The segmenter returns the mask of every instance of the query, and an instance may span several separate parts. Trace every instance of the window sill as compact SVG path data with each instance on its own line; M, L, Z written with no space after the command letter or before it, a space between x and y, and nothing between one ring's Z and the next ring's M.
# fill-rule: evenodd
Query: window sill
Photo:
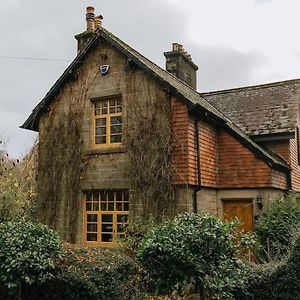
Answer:
M121 153L125 153L127 150L127 148L125 146L121 146L119 147L111 148L91 149L87 150L85 153L86 155L101 154Z

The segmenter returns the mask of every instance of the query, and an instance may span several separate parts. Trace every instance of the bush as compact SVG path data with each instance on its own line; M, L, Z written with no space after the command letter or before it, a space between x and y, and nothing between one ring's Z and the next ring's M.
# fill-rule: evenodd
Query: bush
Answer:
M27 300L85 300L93 299L94 300L120 300L127 299L134 300L143 298L138 283L139 269L133 260L119 253L118 251L106 249L68 246L65 251L65 255L60 259L56 261L56 267L52 278L39 285L25 286L23 290L22 299Z
M148 232L142 242L138 255L141 261L155 279L156 288L156 292L169 293L175 289L181 289L186 285L191 283L195 284L202 300L207 296L218 297L225 299L230 299L232 295L231 290L237 285L244 286L244 275L246 271L246 266L238 257L241 239L237 239L236 222L223 222L216 217L208 215L188 214L177 215L174 220L169 220L158 225Z
M20 298L21 288L24 284L30 285L42 283L52 277L52 272L54 268L54 258L59 257L62 253L62 248L57 234L46 226L41 224L35 224L21 220L18 220L0 224L0 282L13 294L19 294Z
M290 254L287 258L284 258L277 262L273 262L260 265L254 265L251 272L248 275L247 284L247 288L242 290L237 288L234 294L235 294L235 299L245 300L249 299L278 300L287 299L292 300L296 300L300 299L300 233L298 236L292 247Z
M263 212L258 221L256 228L256 232L258 240L262 247L258 258L267 261L275 260L284 256L288 253L291 246L293 233L300 225L300 195L292 193L287 196L277 199Z

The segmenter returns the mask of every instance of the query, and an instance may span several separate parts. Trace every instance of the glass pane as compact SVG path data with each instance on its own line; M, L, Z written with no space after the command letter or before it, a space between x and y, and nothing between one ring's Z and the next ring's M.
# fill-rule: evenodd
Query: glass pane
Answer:
M110 141L111 143L115 143L122 142L122 135L121 134L119 135L111 135L110 137Z
M112 201L113 203L114 199L114 192L110 191L108 194L108 201Z
M112 224L113 220L113 215L109 214L108 215L104 214L102 216L102 222L111 222Z
M117 99L117 105L120 106L122 105L121 99Z
M113 231L113 227L112 224L102 224L102 232L112 232Z
M106 142L106 136L96 136L95 140L95 144L105 144Z
M111 125L115 125L122 124L122 116L115 116L117 117L112 117L110 118L111 124Z
M108 203L108 211L114 211L114 203Z
M101 106L102 108L106 108L108 105L108 101L107 100L103 100L102 102L101 100Z
M87 222L97 222L97 214L88 214L87 217Z
M116 107L110 107L110 114L115 113L116 113Z
M87 231L90 232L97 232L97 224L87 224Z
M103 234L101 235L102 237L102 242L112 242L112 234Z
M117 191L116 194L116 201L122 201L123 199L122 198L123 192L121 191Z
M92 193L88 192L87 194L86 192L86 201L91 201L92 197Z
M97 233L87 233L87 241L97 241Z
M106 119L104 118L100 118L102 119L96 119L96 127L105 126L106 124Z
M99 110L95 110L95 116L102 114L100 113L102 112L98 109Z
M94 203L93 206L93 210L95 211L99 211L99 203Z
M101 106L100 107L100 102L98 101L94 103L94 108L95 110L100 108Z
M99 192L94 192L93 195L93 201L99 201Z
M106 127L97 127L96 130L96 135L105 135L106 133Z
M86 203L86 210L88 211L92 211L92 203L90 202L88 203Z
M117 202L116 205L116 210L118 211L122 211L122 202Z
M128 215L117 215L117 222L120 223L126 223L128 220Z
M128 203L129 199L129 194L128 190L125 190L124 193L124 201L127 201Z
M100 192L101 201L106 201L106 193L103 191Z
M124 204L124 211L129 211L129 204L130 203L126 202Z
M114 125L110 127L111 131L112 134L117 133L121 133L122 131L122 125Z
M101 202L101 211L106 211L107 209L106 202Z
M114 99L115 100L110 100L109 103L110 107L112 107L116 106L116 100Z
M103 108L102 111L102 115L106 115L108 111L108 109L107 108Z

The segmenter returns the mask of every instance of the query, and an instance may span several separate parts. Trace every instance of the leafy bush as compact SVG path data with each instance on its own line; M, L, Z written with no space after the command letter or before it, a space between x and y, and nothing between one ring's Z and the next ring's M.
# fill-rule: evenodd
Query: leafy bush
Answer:
M300 234L298 233L298 237L291 248L289 256L280 260L281 261L268 263L258 265L254 265L251 271L248 275L247 284L247 288L242 290L237 288L235 292L235 299L245 300L249 299L278 300L287 299L292 300L296 300L300 299Z
M54 259L62 254L62 248L57 234L46 226L41 224L35 224L21 220L18 220L0 224L0 282L9 289L8 290L15 294L21 292L22 285L27 284L29 285L41 283L52 277L52 272L54 268Z
M133 260L115 250L104 249L100 248L94 248L67 246L65 252L64 256L56 261L56 267L53 273L53 277L46 281L42 284L29 286L29 285L24 286L22 295L22 299L27 300L76 300L87 300L91 299L96 300L105 300L142 299L142 293L139 288L139 271L138 267Z
M300 195L298 194L292 193L287 196L277 199L263 212L258 221L256 228L256 232L258 240L262 247L258 257L264 261L271 261L286 255L288 253L292 243L293 237L293 233L300 225Z
M238 257L241 242L241 238L237 239L236 221L228 222L224 222L216 217L208 215L188 214L177 215L173 220L168 220L158 225L148 232L142 242L139 250L138 255L143 264L151 273L155 279L156 288L156 292L168 293L175 289L179 289L190 283L194 283L201 296L204 300L206 296L217 297L224 299L230 299L232 295L231 290L237 285L244 286L244 277L247 267Z

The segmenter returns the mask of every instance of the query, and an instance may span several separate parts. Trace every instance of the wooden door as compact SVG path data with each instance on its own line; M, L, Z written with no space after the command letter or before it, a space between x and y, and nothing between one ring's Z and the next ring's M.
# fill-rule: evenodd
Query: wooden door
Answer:
M223 200L223 218L226 220L231 220L236 217L240 219L241 220L241 224L239 225L239 229L244 231L245 232L253 231L254 229L253 214L253 201L248 199L243 199L239 200Z

